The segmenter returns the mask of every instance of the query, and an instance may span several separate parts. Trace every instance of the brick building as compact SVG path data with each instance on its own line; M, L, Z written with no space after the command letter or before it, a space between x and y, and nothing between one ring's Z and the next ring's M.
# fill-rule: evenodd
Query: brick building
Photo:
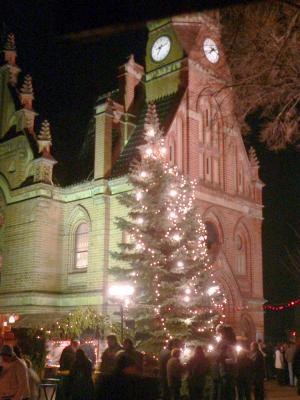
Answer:
M230 76L221 42L217 14L198 14L180 16L148 23L149 33L144 67L136 63L133 56L118 69L119 88L99 97L95 109L95 128L87 134L84 146L88 156L86 181L63 188L52 183L52 170L56 162L51 155L51 134L49 125L46 120L38 131L35 126L34 95L30 76L19 85L14 37L9 35L4 50L4 63L0 69L0 146L0 258L1 264L0 313L4 315L14 313L22 315L52 313L87 305L101 306L106 303L109 278L108 269L112 262L110 253L124 237L114 224L114 217L125 212L117 201L117 195L128 188L126 174L143 138L143 127L148 102L154 102L166 137L169 161L198 182L197 196L200 210L207 227L209 251L214 261L216 279L222 284L228 298L227 320L234 325L238 333L253 338L263 334L263 311L261 230L262 218L262 184L258 175L259 166L253 149L246 150L233 110L232 91L228 84Z

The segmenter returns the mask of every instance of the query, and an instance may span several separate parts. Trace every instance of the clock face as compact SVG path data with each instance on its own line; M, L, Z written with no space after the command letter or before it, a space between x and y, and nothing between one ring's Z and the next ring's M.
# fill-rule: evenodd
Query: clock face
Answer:
M218 48L216 44L212 39L208 38L204 41L203 45L203 49L206 56L208 60L212 63L217 63L220 57Z
M171 41L169 37L167 36L160 36L154 43L151 50L151 55L154 61L161 61L165 59L168 55L170 51L171 47Z

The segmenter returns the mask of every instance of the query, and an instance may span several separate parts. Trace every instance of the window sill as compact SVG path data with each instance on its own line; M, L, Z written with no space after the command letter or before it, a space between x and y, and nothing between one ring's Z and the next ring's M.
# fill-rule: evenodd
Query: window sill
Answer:
M80 268L74 269L70 271L69 270L69 274L75 274L86 273L88 269L88 267L84 268Z

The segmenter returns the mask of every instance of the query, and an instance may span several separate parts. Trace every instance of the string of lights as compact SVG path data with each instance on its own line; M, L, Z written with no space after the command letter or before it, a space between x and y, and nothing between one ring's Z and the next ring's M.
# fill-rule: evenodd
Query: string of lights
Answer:
M274 305L268 304L263 306L263 309L266 311L285 311L293 308L300 304L300 299L296 299L286 303Z

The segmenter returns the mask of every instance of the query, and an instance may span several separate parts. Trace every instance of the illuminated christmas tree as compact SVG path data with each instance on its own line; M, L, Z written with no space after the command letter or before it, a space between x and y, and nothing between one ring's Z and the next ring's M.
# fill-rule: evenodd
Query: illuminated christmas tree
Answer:
M154 104L149 104L145 123L145 144L140 147L140 160L134 163L128 177L132 190L120 196L120 202L128 208L128 218L117 218L116 222L119 229L125 231L129 240L120 244L120 251L113 253L113 257L126 263L127 268L114 268L110 270L118 281L134 282L135 298L129 312L133 312L137 330L149 345L159 346L173 337L179 336L191 339L210 335L216 325L222 321L225 300L218 285L214 281L212 269L207 253L206 240L206 230L196 206L195 190L196 182L191 182L167 162L163 135L159 127L159 121Z

